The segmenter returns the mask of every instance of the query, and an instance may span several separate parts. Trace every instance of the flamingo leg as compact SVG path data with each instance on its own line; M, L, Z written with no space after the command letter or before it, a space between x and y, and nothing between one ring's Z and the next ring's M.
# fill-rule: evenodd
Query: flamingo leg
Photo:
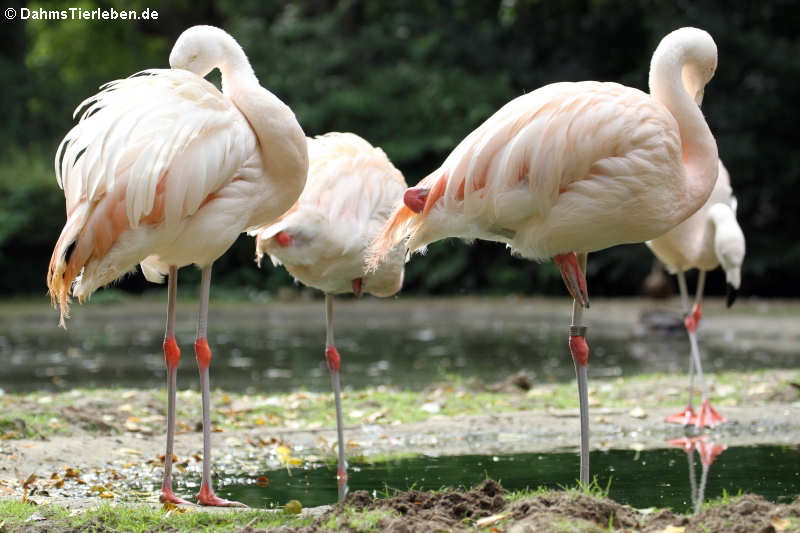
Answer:
M338 461L337 479L339 501L343 500L348 491L347 483L348 479L343 430L343 421L340 386L340 370L341 358L334 344L333 325L333 294L325 294L326 311L326 345L325 356L330 375L334 395L337 425Z
M702 316L702 302L706 273L703 269L699 271L695 302L691 312L686 319L686 325L692 349L692 356L696 370L701 392L702 401L700 409L697 415L693 421L697 428L708 427L713 427L728 421L711 406L708 395L708 390L703 372L696 330L698 324Z
M586 327L582 324L584 308L583 299L588 305L588 296L586 292L586 283L584 273L586 269L587 253L581 253L576 256L575 270L572 275L576 282L575 287L583 287L581 293L583 298L578 294L573 294L572 322L570 327L569 348L575 365L578 388L581 435L580 452L580 481L583 486L588 486L590 470L589 465L589 437L588 396L588 378L587 369L589 348L585 340Z
M202 400L203 432L203 456L202 479L200 490L197 496L199 504L208 506L247 507L242 503L228 500L217 497L213 490L211 476L210 382L209 371L212 354L207 341L207 327L208 309L210 289L211 264L202 269L200 296L200 307L195 345L195 353L200 376Z
M675 423L683 425L690 425L696 420L696 414L693 405L693 399L695 387L695 360L700 358L694 354L695 345L690 344L692 351L689 360L690 364L689 371L689 396L687 405L682 411L666 417L665 421L671 423ZM684 271L679 271L677 275L683 313L688 319L689 315L689 299L687 286ZM690 325L691 324L687 324L687 332Z
M175 495L172 488L172 473L175 421L176 385L177 369L180 357L180 351L174 335L175 309L177 286L177 267L173 265L169 267L168 284L168 303L166 328L163 348L167 372L168 407L167 412L167 431L164 473L161 492L159 499L162 503L185 504L191 503Z

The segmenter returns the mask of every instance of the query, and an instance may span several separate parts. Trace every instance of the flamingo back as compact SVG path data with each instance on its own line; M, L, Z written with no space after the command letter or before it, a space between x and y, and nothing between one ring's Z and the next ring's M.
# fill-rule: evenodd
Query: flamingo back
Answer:
M396 200L401 197L406 185L401 173L392 165L385 153L355 134L333 132L308 140L309 158L309 173L306 186L296 204L275 223L252 232L256 237L256 253L259 260L267 253L274 264L283 264L298 281L329 293L350 292L352 279L365 277L364 253L367 246L385 222ZM384 271L373 273L364 280L364 291L385 297L398 291L402 283L403 253L398 249Z
M411 251L444 237L479 238L507 243L526 258L541 259L569 251L590 251L625 242L640 242L671 227L685 217L681 140L675 119L665 107L641 91L612 83L589 82L552 84L512 100L471 133L450 154L441 167L422 180L418 186L430 190L421 214L399 205L373 246L370 265L377 266L383 254L405 238ZM634 229L629 221L635 217L640 221ZM597 231L587 232L586 227L594 227Z

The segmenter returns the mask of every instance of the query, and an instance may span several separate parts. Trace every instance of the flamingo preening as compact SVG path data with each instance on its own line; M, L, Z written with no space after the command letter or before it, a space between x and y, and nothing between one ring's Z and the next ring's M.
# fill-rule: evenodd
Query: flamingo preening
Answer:
M667 233L646 243L660 261L665 264L670 272L677 275L683 311L686 315L684 322L691 343L689 400L685 410L667 417L667 421L686 425L693 424L699 428L707 426L712 427L727 420L710 405L707 388L704 378L696 330L702 315L702 301L706 272L721 266L725 272L728 291L726 301L728 308L733 304L741 282L741 268L745 254L745 237L736 219L736 200L732 193L729 174L720 160L718 176L714 189L705 204L693 215ZM690 312L685 270L699 269L694 306ZM696 414L692 405L694 392L694 371L700 384L702 398L700 412Z
M694 28L683 28L666 35L655 50L650 67L650 94L614 83L587 82L550 84L510 101L458 144L441 166L408 191L371 247L370 265L373 269L402 241L411 252L446 237L478 238L506 243L514 253L533 260L554 259L573 298L573 321L569 331L569 347L576 367L581 415L581 482L589 483L587 374L588 348L582 321L583 309L589 305L585 276L585 254L621 243L643 242L663 234L690 216L708 199L717 177L717 146L697 104L717 65L717 47L708 32Z
M325 355L334 393L337 425L339 498L344 498L347 490L347 465L345 457L339 374L341 359L334 343L333 328L333 298L335 294L354 292L358 297L366 292L382 297L391 296L401 289L404 271L404 248L398 245L391 253L391 257L372 272L366 272L365 254L369 244L387 220L396 201L406 189L406 183L400 171L395 168L383 151L353 133L331 133L308 140L309 162L308 182L296 204L274 223L251 232L256 238L256 252L259 264L264 254L268 254L275 265L283 264L296 280L308 286L318 288L325 293L327 330Z
M176 376L180 353L173 331L178 268L195 263L202 271L195 352L201 379L203 422L203 471L198 503L216 506L243 506L215 496L211 483L210 400L209 368L212 355L206 337L208 304L212 263L229 248L243 230L268 223L288 209L300 195L306 180L308 158L305 137L291 109L270 92L261 87L242 48L229 34L213 26L195 26L180 34L169 57L171 69L152 69L106 84L99 93L85 100L75 112L84 111L78 123L67 134L56 151L56 176L66 196L67 221L53 252L46 280L53 303L60 306L62 327L69 314L69 295L84 301L97 289L128 273L139 263L147 280L161 282L168 275L168 302L164 354L167 368L168 416L164 477L160 498L162 502L187 503L173 493L171 472L175 423ZM222 73L222 93L203 77L216 67Z

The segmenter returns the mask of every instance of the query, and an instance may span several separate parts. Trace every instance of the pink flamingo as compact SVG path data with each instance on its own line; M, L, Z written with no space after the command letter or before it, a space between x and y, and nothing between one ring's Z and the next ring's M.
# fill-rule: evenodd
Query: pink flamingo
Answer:
M56 176L66 196L67 221L53 252L47 277L51 299L60 307L62 327L69 316L69 294L83 302L97 289L130 272L139 262L148 281L161 282L168 273L168 305L164 352L167 369L168 415L164 478L160 498L162 502L188 503L173 493L171 473L175 422L176 375L180 354L173 330L178 267L195 263L202 271L199 314L195 350L201 380L203 421L203 473L198 503L215 506L243 506L215 496L211 483L210 402L209 367L212 355L206 337L208 304L212 263L225 252L243 230L271 221L292 205L304 187L309 159L304 134L291 110L274 95L260 86L242 48L229 34L212 26L195 26L182 33L170 53L170 69L153 69L105 85L102 90L82 103L83 115L62 141L56 154ZM203 78L214 68L221 70L223 93Z
M707 32L693 28L683 28L666 35L655 50L650 67L650 94L614 83L584 82L551 84L512 100L471 133L453 150L442 166L405 193L403 201L372 246L371 267L379 265L382 257L400 241L412 252L445 237L478 238L506 243L516 254L538 261L553 257L574 300L569 345L576 368L581 414L581 483L589 482L587 375L588 348L581 316L589 303L585 277L585 254L618 244L640 242L659 236L687 218L705 202L717 177L717 145L697 104L717 65L716 44Z
M296 280L325 292L327 328L325 355L334 393L337 425L339 498L346 496L347 466L345 458L339 375L341 358L334 344L333 329L333 296L337 294L353 292L359 297L365 291L381 297L391 296L401 289L404 271L404 248L398 245L391 253L391 257L372 272L366 272L365 255L367 247L389 217L396 199L400 197L407 186L403 177L380 148L376 148L360 137L351 133L329 133L308 140L309 172L307 185L294 206L275 223L251 232L256 238L256 252L259 264L264 254L268 254L275 265L283 264Z
M718 177L714 189L705 204L693 215L667 233L646 243L661 262L665 264L670 272L677 275L683 311L687 314L684 322L691 346L689 400L685 410L667 417L666 421L684 424L694 424L699 428L707 426L712 427L727 420L710 405L699 352L696 330L702 315L702 301L706 272L721 266L725 272L728 290L726 302L729 308L733 303L741 283L741 268L745 254L745 238L736 218L736 200L732 193L729 175L723 164L719 161ZM690 313L688 292L684 272L694 268L699 269L695 302ZM702 401L700 412L696 414L691 403L694 392L694 369L701 387Z

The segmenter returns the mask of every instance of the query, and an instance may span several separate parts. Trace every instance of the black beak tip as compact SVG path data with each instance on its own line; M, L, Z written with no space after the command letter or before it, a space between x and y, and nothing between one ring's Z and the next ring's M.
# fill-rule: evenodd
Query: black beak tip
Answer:
M729 309L735 301L738 294L738 289L734 288L730 283L727 284L726 301L726 305Z

